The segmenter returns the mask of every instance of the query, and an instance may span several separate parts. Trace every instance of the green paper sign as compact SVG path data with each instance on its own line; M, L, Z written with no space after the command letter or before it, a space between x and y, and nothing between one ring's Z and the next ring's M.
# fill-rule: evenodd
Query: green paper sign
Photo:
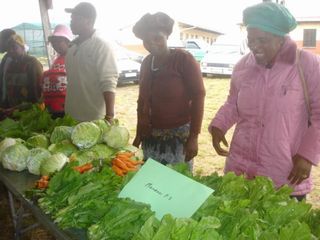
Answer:
M119 197L123 198L127 197L136 201L146 203L151 205L151 209L156 212L156 217L160 220L165 214L169 213L176 217L191 217L193 214L214 191L214 190L187 177L157 162L152 159L148 159L146 162L120 193Z

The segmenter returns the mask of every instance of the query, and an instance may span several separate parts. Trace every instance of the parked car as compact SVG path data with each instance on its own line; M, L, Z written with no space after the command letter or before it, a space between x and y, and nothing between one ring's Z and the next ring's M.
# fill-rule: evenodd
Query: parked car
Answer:
M170 38L170 36L167 42L167 45L169 49L185 49L185 44L182 40L174 38Z
M130 59L137 62L141 64L145 56L136 52L128 50L125 51Z
M240 44L230 44L214 43L211 48L201 61L200 64L202 75L207 76L208 74L215 75L228 75L228 76L232 74L233 68L235 65L246 52L247 51L243 50Z
M118 71L119 71L118 85L121 85L126 84L131 82L133 83L137 83L139 82L140 74L140 69L141 63L138 62L143 60L139 58L133 58L137 56L137 54L133 54L133 53L121 47L117 47L115 51L116 54Z
M185 46L185 50L186 50L191 53L198 62L200 62L206 54L208 52L210 45L208 44L204 41L200 39L188 39L184 41Z

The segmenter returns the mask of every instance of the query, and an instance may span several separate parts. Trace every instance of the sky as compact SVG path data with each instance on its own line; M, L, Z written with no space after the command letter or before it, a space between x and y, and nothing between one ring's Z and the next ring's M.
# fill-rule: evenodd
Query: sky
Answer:
M262 0L198 0L194 1L170 0L116 0L112 1L108 0L85 0L95 5L98 15L96 24L96 28L106 35L115 36L121 29L130 28L145 12L154 13L158 11L162 11L168 14L175 20L206 28L223 33L234 31L236 24L241 22L242 16L242 11L247 7L254 4L262 2ZM41 22L38 0L7 0L5 6L6 9L2 8L2 13L0 17L0 29L9 28L24 22L37 23ZM320 17L320 0L286 0L286 5L293 15L297 17ZM64 12L64 8L73 7L81 1L77 0L53 0L53 9L49 10L50 21L53 23L62 23L69 24L71 15Z

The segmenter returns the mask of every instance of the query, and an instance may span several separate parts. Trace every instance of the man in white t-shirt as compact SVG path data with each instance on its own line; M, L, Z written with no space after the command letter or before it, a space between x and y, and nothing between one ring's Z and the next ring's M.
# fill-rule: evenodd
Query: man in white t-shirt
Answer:
M65 107L65 112L69 114L78 121L89 121L106 118L110 122L114 116L115 93L118 77L118 72L114 55L110 45L100 38L97 34L94 28L94 24L96 19L96 12L95 8L92 4L85 2L81 2L72 9L68 8L64 10L71 14L71 22L70 26L73 34L78 36L71 44L66 57L66 68L68 80Z

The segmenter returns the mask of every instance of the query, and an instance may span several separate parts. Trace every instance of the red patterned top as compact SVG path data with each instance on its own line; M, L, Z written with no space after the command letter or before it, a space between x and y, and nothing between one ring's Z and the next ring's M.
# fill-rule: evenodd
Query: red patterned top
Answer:
M49 70L44 72L43 77L43 81L42 86L44 103L51 113L64 113L64 105L66 93L67 81L65 65L65 56L59 56L54 62L52 66Z

